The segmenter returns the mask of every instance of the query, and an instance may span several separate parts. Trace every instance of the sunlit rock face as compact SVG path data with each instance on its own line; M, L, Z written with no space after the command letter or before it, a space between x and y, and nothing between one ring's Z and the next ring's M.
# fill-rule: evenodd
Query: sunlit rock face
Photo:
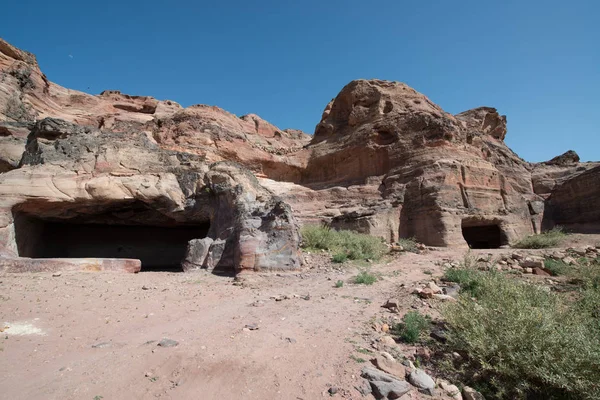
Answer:
M215 106L196 105L185 108L174 101L127 95L112 89L93 95L67 89L50 82L41 71L34 56L0 40L0 260L8 270L97 269L133 271L156 268L180 270L221 269L229 271L288 270L301 267L299 224L324 223L336 229L353 229L392 241L408 236L433 246L497 247L556 224L587 230L596 225L582 225L580 216L597 221L594 192L585 186L595 181L597 163L581 163L575 152L568 152L545 163L529 164L506 147L507 119L491 107L480 107L452 116L417 91L402 83L377 80L357 80L349 83L326 106L313 136L291 129L282 130L254 114L239 117ZM71 245L61 246L58 237Z

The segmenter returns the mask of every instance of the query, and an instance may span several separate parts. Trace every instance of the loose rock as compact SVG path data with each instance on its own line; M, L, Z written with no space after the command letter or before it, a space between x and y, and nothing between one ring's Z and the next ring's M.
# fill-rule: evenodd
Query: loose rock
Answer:
M163 338L157 345L157 346L162 347L166 347L166 348L170 347L174 347L178 345L179 343L176 341L171 339Z
M471 388L467 386L465 386L462 393L463 397L464 400L485 400L485 398L482 394Z
M411 384L421 390L430 395L434 395L435 382L426 372L420 369L415 369L409 374L408 380Z
M404 379L406 373L403 365L398 363L394 361L390 361L382 356L376 356L375 358L371 359L371 363L376 367L381 370L398 378Z

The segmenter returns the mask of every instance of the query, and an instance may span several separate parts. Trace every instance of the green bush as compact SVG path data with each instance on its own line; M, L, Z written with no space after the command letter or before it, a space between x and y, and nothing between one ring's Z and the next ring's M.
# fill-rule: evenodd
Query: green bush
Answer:
M442 280L459 284L461 288L461 293L466 293L472 297L478 297L481 287L480 282L481 276L484 272L477 270L473 268L462 267L458 268L451 268L446 270Z
M553 276L563 275L568 271L569 267L568 265L561 260L547 259L543 262L545 267Z
M517 248L528 249L538 249L545 248L554 247L559 244L562 239L567 235L560 227L556 227L546 232L540 234L528 236L524 238L513 244L513 247Z
M342 288L344 286L344 282L341 280L339 280L335 283L335 287L338 288Z
M598 314L600 305L600 292L592 287L583 287L576 297L553 293L542 287L516 280L497 272L472 272L452 271L454 278L477 288L477 301L466 295L461 295L457 303L449 303L441 310L448 324L448 349L467 355L471 368L465 379L469 383L484 389L486 398L506 399L521 398L550 399L600 399L600 319Z
M332 256L332 261L335 263L343 263L348 260L348 256L346 253L342 252L338 253L337 253Z
M410 311L404 315L401 323L396 326L394 330L395 330L401 340L406 343L413 343L417 342L425 330L426 331L430 326L430 321L429 317L421 315L418 311Z
M412 252L416 252L417 250L417 243L415 239L413 238L399 238L397 242L398 245L403 247L404 251Z
M374 275L365 270L362 270L354 279L354 283L357 284L371 285L377 281L377 277Z
M334 253L333 262L343 262L347 260L365 260L370 259L375 260L380 258L386 252L387 248L380 238L350 231L337 231L324 226L309 225L302 228L301 232L303 241L303 247L307 249L318 250L326 250Z

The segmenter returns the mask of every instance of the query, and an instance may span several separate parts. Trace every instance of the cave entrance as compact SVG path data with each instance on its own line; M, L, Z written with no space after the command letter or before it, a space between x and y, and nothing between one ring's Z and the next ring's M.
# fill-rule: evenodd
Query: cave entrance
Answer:
M462 220L462 234L469 247L473 249L487 249L498 248L509 243L505 234L498 223L480 222L474 222L466 220Z
M210 224L206 223L179 225L174 222L158 224L156 220L148 220L155 225L146 225L128 219L116 221L110 218L103 223L104 215L98 215L69 219L44 218L21 213L15 213L15 237L19 256L33 258L103 258L140 259L142 266L140 271L164 271L177 272L182 271L181 262L185 256L188 240L206 237Z

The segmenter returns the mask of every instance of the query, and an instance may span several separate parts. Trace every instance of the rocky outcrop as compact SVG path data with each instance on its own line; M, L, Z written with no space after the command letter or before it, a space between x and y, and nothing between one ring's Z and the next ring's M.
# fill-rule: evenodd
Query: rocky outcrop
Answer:
M393 221L399 214L399 236L412 237L429 245L465 245L462 229L479 226L497 226L501 235L500 242L506 243L520 236L532 233L540 228L541 216L530 212L529 202L540 200L532 190L529 165L514 154L502 141L506 133L506 119L491 108L479 108L454 116L445 112L423 95L402 83L374 80L360 80L349 83L326 109L307 150L312 154L298 183L319 190L329 187L367 187L372 184L378 190L361 208L333 218L344 226L372 226L371 232L381 229L381 219ZM384 224L386 230L395 230L394 224Z
M582 187L595 179L597 163L581 163L573 151L543 163L531 164L521 159L504 144L508 121L494 107L480 107L452 116L417 91L402 83L377 80L357 80L347 84L325 109L312 137L298 130L282 130L253 114L239 117L215 106L196 105L185 108L175 102L107 90L96 96L63 88L49 81L40 70L35 57L0 40L0 252L6 265L40 265L35 259L51 254L56 261L74 253L51 237L64 234L78 242L69 230L75 225L95 236L107 233L87 226L105 226L115 247L102 249L112 259L142 251L142 269L152 261L171 260L186 270L283 270L300 268L298 224L326 223L337 229L350 229L382 237L391 242L408 236L430 246L498 247L548 226L573 222L572 227L582 227L575 217L576 210L594 220L596 207L587 203L594 192ZM152 258L146 253L155 246L164 246L163 256ZM148 226L146 230L132 229L130 235L116 234L123 227ZM127 236L137 238L126 245L117 242Z
M201 156L161 149L151 137L143 132L110 132L49 118L35 122L28 137L20 168L0 174L0 256L0 265L13 270L20 264L25 271L40 263L26 256L39 258L44 236L49 224L68 224L77 230L91 224L108 226L117 231L119 226L188 227L197 229L198 235L208 226L207 237L213 240L207 255L211 260L211 266L230 270L295 269L301 267L298 253L299 237L294 219L288 207L267 190L259 185L253 175L242 166L234 163L207 164Z
M560 226L569 231L585 233L600 233L600 208L598 199L600 199L600 165L583 172L557 185L552 191L546 202L546 210L544 214L544 227L549 229L555 226Z
M567 181L588 170L600 165L598 162L580 162L579 155L575 152L570 150L546 162L536 163L532 164L532 180L535 193L545 198L549 196L556 187Z

